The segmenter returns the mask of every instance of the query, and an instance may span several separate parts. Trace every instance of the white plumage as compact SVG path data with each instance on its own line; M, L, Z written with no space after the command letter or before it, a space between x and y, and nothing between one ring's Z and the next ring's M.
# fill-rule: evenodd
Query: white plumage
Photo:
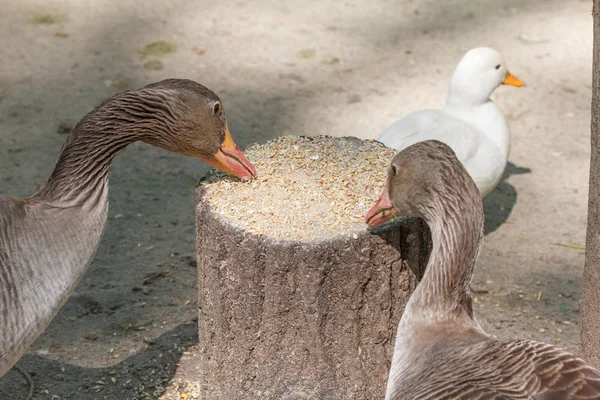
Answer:
M458 64L451 78L445 107L440 110L423 110L409 114L392 125L379 136L378 140L387 146L399 150L421 141L434 139L444 142L452 148L475 182L480 192L482 198L491 192L501 179L508 159L511 141L509 128L506 120L500 110L489 97L501 83L519 87L524 85L521 81L509 73L503 56L495 50L487 47L470 49Z

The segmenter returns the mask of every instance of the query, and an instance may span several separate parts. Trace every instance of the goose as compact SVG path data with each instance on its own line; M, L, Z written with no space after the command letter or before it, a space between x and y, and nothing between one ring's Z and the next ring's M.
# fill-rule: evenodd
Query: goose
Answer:
M490 98L493 91L501 84L505 84L520 87L524 85L522 81L508 72L504 57L497 51L488 47L480 47L469 50L459 62L451 78L445 106L440 110L423 110L412 113L399 120L381 133L377 140L391 148L401 150L415 143L432 139L442 141L452 148L475 182L483 198L488 195L501 180L509 155L511 140L508 123L500 110Z
M190 80L168 79L138 89L117 94L85 116L73 129L62 148L54 170L36 194L29 198L21 199L0 196L0 376L4 375L20 358L37 337L43 332L74 290L89 266L100 243L107 219L108 205L108 174L111 163L116 154L130 143L139 141L188 156L198 157L212 166L232 174L243 180L251 180L256 174L254 166L247 160L231 138L222 103L218 96L206 87Z
M486 334L473 315L470 285L475 263L482 242L484 217L482 204L477 187L450 147L441 142L432 140L418 143L408 147L394 157L389 168L386 186L379 200L366 214L366 221L371 227L381 225L394 214L422 218L431 230L432 248L424 275L406 306L398 326L392 362L385 396L385 400L447 400L451 399L506 400L553 400L600 399L600 372L581 359L562 349L540 342L525 340L501 340Z

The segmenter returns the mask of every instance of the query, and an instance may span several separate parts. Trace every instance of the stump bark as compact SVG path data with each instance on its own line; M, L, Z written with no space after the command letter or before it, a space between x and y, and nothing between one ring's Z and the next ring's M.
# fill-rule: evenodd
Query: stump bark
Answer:
M265 236L254 235L235 227L214 212L204 199L205 187L199 186L196 191L196 208L199 314L199 350L201 354L201 399L320 399L383 399L393 350L396 329L402 312L425 267L430 248L429 230L421 220L403 220L385 228L375 234L364 231L355 238L342 236L320 242L281 241Z

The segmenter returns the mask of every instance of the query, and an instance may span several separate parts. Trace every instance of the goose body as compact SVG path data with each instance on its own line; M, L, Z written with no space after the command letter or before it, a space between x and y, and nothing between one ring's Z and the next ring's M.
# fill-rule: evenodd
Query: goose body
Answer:
M203 86L189 80L165 80L137 90L118 94L84 117L72 131L62 149L53 173L36 194L28 199L17 199L0 196L0 376L7 372L48 325L81 280L93 258L103 235L108 213L108 173L113 157L128 144L139 140L182 154L199 157L214 166L236 175L242 179L251 179L256 172L231 139L220 100L215 94Z
M0 196L0 310L0 375L7 372L48 325L78 284L93 259L103 234L108 212L108 190L106 182L92 198L77 207L62 208L34 200L22 201Z
M490 98L493 91L501 84L507 84L515 86L523 86L522 82L508 72L503 56L495 50L485 47L472 49L466 53L457 66L451 78L445 107L440 110L423 110L412 113L399 120L381 133L377 140L394 149L401 150L413 144L427 140L438 140L447 144L452 148L471 176L483 197L490 193L501 179L508 159L511 141L508 123L500 110Z
M393 159L388 175L386 187L380 199L366 215L368 225L377 226L395 214L423 218L430 228L432 240L432 249L424 276L409 300L399 323L386 392L386 400L448 400L452 399L507 400L561 400L600 399L600 372L569 352L549 344L525 340L499 340L485 333L473 315L470 283L483 236L483 208L477 187L450 147L438 141L424 141L404 149Z

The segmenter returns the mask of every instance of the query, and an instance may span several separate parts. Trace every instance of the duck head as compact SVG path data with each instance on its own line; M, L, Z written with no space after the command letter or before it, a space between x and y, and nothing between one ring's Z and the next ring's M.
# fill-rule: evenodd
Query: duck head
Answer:
M428 221L436 210L443 206L461 207L465 204L481 203L478 189L466 170L457 158L453 150L442 142L434 140L427 140L407 147L396 155L389 166L386 185L378 201L366 214L365 221L370 227L376 227L397 216L419 217Z
M210 165L233 175L243 180L252 180L256 175L255 168L246 158L233 140L228 128L224 108L219 97L209 89L193 81L181 79L168 79L149 85L137 90L121 94L114 100L119 102L119 106L110 109L120 109L128 119L137 119L132 126L143 133L139 139L145 142L181 154L200 158Z
M486 102L497 87L502 84L518 87L524 86L523 82L509 72L503 56L497 51L488 47L480 47L469 50L463 57L458 64L451 78L447 101L451 106L455 103L465 103L469 105L476 105Z

